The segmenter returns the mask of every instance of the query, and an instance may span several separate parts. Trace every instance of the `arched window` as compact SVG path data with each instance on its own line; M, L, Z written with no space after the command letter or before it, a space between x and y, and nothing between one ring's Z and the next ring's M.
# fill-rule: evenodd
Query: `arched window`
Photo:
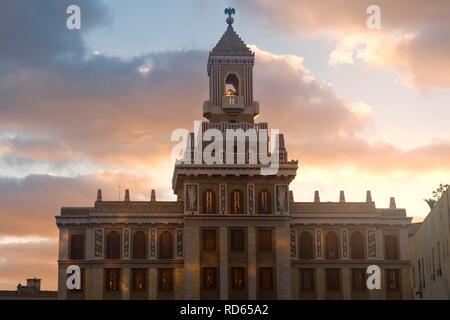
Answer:
M231 194L230 204L231 210L231 214L243 214L244 212L244 201L242 192L239 190L233 190Z
M146 259L147 257L147 238L144 232L142 231L138 231L134 234L133 239L133 244L132 242L133 248L133 259Z
M237 75L233 73L230 73L227 77L225 83L225 90L226 96L238 96L239 94L239 81Z
M108 233L106 241L106 258L109 259L120 259L120 253L121 249L120 242L120 237L119 233L115 231L112 231Z
M159 258L162 259L172 259L173 257L173 238L170 232L166 231L165 231L160 234L159 239Z
M336 233L332 231L330 231L326 234L325 243L326 259L338 259L339 255L339 241L338 237Z
M313 259L314 257L314 253L313 238L310 232L305 231L301 233L299 249L300 247L300 259Z
M262 190L258 195L258 203L259 213L262 214L271 214L272 208L271 196L268 190Z
M215 193L213 190L209 189L207 190L205 190L203 194L203 213L206 214L215 214L217 213L216 208L216 200Z
M364 238L361 232L357 231L352 234L350 239L351 253L351 259L364 259L365 254L364 253Z

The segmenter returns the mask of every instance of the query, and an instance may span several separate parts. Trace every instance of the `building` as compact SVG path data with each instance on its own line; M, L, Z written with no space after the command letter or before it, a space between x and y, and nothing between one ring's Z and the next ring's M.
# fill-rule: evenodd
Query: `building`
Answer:
M23 286L19 283L16 290L0 290L0 300L56 300L58 297L58 291L45 291L41 290L41 279L31 278L26 280L28 285Z
M450 190L447 190L433 208L422 223L420 224L412 235L410 239L413 288L414 299L450 299L450 266L449 247L450 225Z
M178 201L157 201L153 190L149 201L131 201L130 194L126 189L124 201L104 201L100 189L94 207L62 208L55 220L60 231L59 266L59 297L63 299L315 299L410 299L408 229L411 221L404 209L397 209L393 197L389 208L377 209L368 191L364 202L347 202L342 191L338 202L321 202L317 190L313 202L295 202L288 187L297 174L298 162L290 160L281 134L273 141L279 145L279 167L275 174L261 174L264 166L260 158L255 163L250 160L250 139L244 150L226 148L229 142L223 143L227 152L218 156L223 158L230 155L236 161L232 164L180 161L175 166L172 185ZM212 128L222 133L229 129L253 129L262 135L257 137L258 142L267 137L268 124L254 122L260 106L253 96L253 69L255 56L233 29L231 13L227 19L228 28L210 54L207 65L209 81L209 99L203 105L203 115L208 120L201 124L202 133ZM82 289L77 291L66 290L66 267L74 264L81 267ZM374 264L381 268L382 290L368 291L365 282L367 266ZM190 139L191 146L195 145L195 139ZM236 160L241 154L243 162Z

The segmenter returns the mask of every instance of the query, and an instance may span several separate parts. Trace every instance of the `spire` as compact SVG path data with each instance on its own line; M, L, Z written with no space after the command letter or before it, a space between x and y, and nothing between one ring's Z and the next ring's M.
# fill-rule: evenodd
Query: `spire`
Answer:
M391 197L390 199L390 203L389 208L392 209L396 209L396 202L395 197Z
M151 192L151 200L152 202L156 202L156 193L155 189L152 189Z
M340 191L340 195L339 202L345 202L345 196L344 191Z
M371 191L367 191L366 194L366 202L368 203L372 202Z
M97 194L97 201L102 201L102 190L100 189L98 189Z
M129 189L126 189L125 192L125 201L130 201L130 196Z
M317 189L314 194L314 202L320 202L320 197L319 192Z

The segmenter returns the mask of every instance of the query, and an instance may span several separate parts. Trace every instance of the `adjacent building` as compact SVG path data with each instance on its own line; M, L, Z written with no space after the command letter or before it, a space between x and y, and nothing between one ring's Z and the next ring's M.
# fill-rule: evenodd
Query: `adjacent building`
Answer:
M413 281L412 282L414 299L450 299L450 266L449 247L450 225L450 191L447 190L433 208L422 223L416 229L411 236L410 240L412 263L411 269Z
M316 190L313 202L296 202L289 188L297 173L298 161L289 160L283 137L281 133L270 143L279 143L279 169L273 174L262 174L263 163L258 159L254 162L248 145L242 150L225 148L230 141L223 142L226 152L219 157L236 159L233 164L180 161L175 165L172 184L177 201L158 201L154 190L148 201L132 201L128 189L123 201L105 201L99 189L96 203L92 207L78 208L64 207L55 219L60 232L59 249L59 298L64 299L410 299L408 230L411 220L403 209L398 209L392 197L389 208L377 209L369 191L364 202L347 202L342 191L337 202L323 202ZM203 103L203 115L207 120L202 123L199 130L203 132L213 129L223 133L228 129L253 130L258 133L267 134L268 124L254 121L259 112L259 103L254 100L253 79L254 54L233 29L231 13L227 20L228 28L209 55L207 70L209 81L209 99ZM382 290L366 290L366 267L374 264L381 268ZM82 289L69 291L66 286L66 267L76 264L81 268ZM237 160L240 154L244 162Z
M17 286L17 290L0 290L0 300L56 300L58 297L58 291L49 291L41 290L41 279L35 278L26 279L27 283L25 286L19 283Z

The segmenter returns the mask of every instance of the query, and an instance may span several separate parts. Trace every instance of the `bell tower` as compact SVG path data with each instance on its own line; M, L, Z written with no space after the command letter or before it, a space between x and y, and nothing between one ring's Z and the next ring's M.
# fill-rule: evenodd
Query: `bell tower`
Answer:
M228 16L226 20L228 25L227 29L217 44L210 52L208 62L207 69L209 80L209 100L204 102L203 111L203 116L213 123L227 122L236 123L244 122L254 123L254 118L259 114L259 103L253 100L253 70L255 55L234 30L233 26L235 10L232 8L227 8L224 13Z

